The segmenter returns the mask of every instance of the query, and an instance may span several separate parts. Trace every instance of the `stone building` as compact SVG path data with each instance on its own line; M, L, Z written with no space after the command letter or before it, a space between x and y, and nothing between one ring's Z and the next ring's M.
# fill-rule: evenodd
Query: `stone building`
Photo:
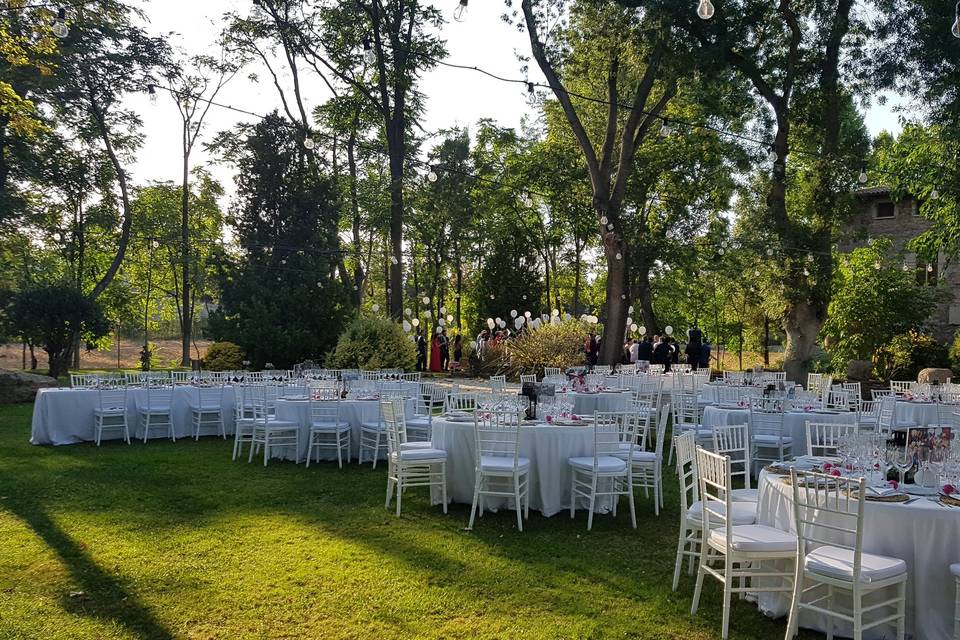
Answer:
M858 200L858 210L841 231L838 241L839 251L846 252L865 245L870 238L886 237L891 239L893 252L902 252L905 265L916 273L917 283L932 286L943 284L944 295L927 322L935 337L942 341L949 341L960 327L960 268L951 264L941 253L935 261L929 263L918 260L917 256L906 248L907 243L928 228L932 222L919 215L919 202L913 197L895 201L891 196L891 188L884 186L862 188L854 193Z

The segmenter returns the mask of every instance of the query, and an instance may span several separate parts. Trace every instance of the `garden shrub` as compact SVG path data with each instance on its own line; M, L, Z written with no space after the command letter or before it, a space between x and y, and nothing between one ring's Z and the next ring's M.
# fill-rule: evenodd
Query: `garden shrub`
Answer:
M955 335L949 350L949 355L951 363L951 369L960 376L960 330Z
M589 329L583 322L572 320L556 324L548 323L536 328L529 329L507 344L506 351L503 357L505 370L511 375L517 376L522 373L542 375L545 367L556 367L565 368L569 366L582 364L584 360L583 344Z
M209 346L203 359L203 365L206 370L213 371L231 371L243 369L243 352L239 346L231 342L223 342L216 342Z
M338 340L336 347L327 360L327 366L334 368L368 369L399 368L410 371L416 367L416 346L400 325L383 318L361 316L349 324Z
M929 367L947 368L950 364L950 356L947 346L939 342L930 334L914 330L898 335L877 350L874 355L875 370L879 378L883 380L893 379L908 380L915 380L920 370Z

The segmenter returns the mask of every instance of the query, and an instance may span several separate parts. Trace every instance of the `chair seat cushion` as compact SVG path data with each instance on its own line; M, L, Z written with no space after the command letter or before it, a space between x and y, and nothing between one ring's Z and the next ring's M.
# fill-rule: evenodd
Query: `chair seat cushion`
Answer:
M955 563L957 564L951 564L950 567L950 571L953 576L960 578L960 563Z
M853 550L834 546L821 546L805 556L805 569L810 572L829 577L853 581L854 555ZM861 583L879 582L899 575L906 574L907 569L904 561L900 559L865 553L861 553Z
M754 503L758 502L758 490L754 488L750 489L743 488L741 489L735 489L731 491L731 497L734 502L752 502Z
M150 406L142 406L139 408L139 412L145 414L147 413L152 414L165 414L170 413L170 405L154 405Z
M212 413L218 413L221 411L221 407L218 405L190 405L189 409L193 412Z
M757 507L756 503L746 502L732 502L732 521L733 525L750 525L755 523L757 511ZM703 505L702 501L696 501L687 511L687 517L688 519L699 523L703 521ZM715 501L711 501L710 505L711 515L711 524L721 525L720 520L712 513L725 513L726 509L725 504Z
M677 426L676 432L679 434L683 434L691 431L695 432L695 437L699 439L713 439L713 431L711 428L698 424L681 424Z
M384 430L383 424L378 421L370 421L361 423L361 428L365 430L369 430L378 431Z
M632 454L632 461L635 463L640 463L655 464L657 459L656 453L650 451L642 450L637 446L635 444ZM621 451L615 454L616 457L626 460L630 446L629 443L621 443L620 447Z
M756 444L764 446L779 446L781 438L775 435L769 434L757 434L752 436L752 441ZM792 443L792 437L787 436L783 436L782 441L785 446Z
M480 466L482 471L491 472L511 472L513 469L513 457L501 456L481 456ZM530 466L530 459L518 456L517 463L517 470L527 470Z
M431 425L430 419L426 416L418 416L412 418L406 419L405 423L407 427L416 427L425 428Z
M745 552L782 553L786 557L795 553L797 545L796 535L769 526L763 525L750 524L733 526L731 530L732 536L731 547L734 551ZM711 530L709 540L712 544L722 547L726 545L726 527Z
M100 416L111 416L122 415L126 413L126 409L122 407L108 407L104 408L94 408L94 414Z
M295 421L273 419L269 419L266 425L267 428L272 429L284 429L299 428L299 423Z
M348 423L342 422L315 421L310 423L310 430L318 432L336 432L348 430L350 427Z
M401 460L406 462L415 461L426 461L430 460L445 461L448 453L444 450L431 448L413 448L401 449L399 453Z
M600 473L614 473L626 471L626 464L625 460L612 456L599 456L597 459L597 468ZM577 469L592 471L594 467L594 458L590 456L588 457L573 457L568 459L568 463L572 466Z
M405 442L400 444L401 450L414 449L427 449L433 447L432 442L428 441L414 441L412 442Z

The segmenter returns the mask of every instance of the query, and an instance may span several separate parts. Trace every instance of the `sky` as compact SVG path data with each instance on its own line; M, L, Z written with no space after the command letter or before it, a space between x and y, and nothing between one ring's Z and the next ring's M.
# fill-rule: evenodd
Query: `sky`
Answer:
M501 82L474 71L453 69L442 66L425 73L419 88L428 98L423 128L429 132L458 125L469 126L481 118L490 118L504 126L518 127L523 117L534 117L523 85ZM447 62L480 67L503 77L522 79L524 75L516 54L529 54L527 36L499 18L505 9L503 0L472 0L466 20L458 24L451 17L458 0L446 0L435 4L448 20L441 31L449 52ZM221 17L225 12L238 10L249 12L251 0L156 0L143 5L150 22L149 29L156 34L170 34L169 43L177 50L189 55L215 52L215 42L223 24ZM146 94L129 97L129 105L140 114L144 124L145 144L132 171L137 182L166 181L179 182L181 173L180 118L172 99L160 92L156 106L149 104ZM244 70L224 88L216 101L264 115L280 106L278 95L272 85L250 83ZM898 96L889 96L886 106L874 105L866 113L866 123L873 136L883 130L898 132L900 128L894 107L904 102ZM252 121L249 116L213 107L208 115L204 129L205 140L241 121ZM308 109L324 102L330 95L321 82L307 80L304 93ZM210 168L229 193L233 191L231 167L213 164ZM212 160L201 150L194 153L194 164L202 164ZM531 70L529 80L544 82L538 70Z

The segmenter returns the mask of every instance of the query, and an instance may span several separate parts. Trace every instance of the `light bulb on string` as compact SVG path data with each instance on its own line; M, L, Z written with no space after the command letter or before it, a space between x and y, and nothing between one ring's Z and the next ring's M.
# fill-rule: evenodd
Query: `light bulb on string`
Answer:
M698 17L704 20L708 20L714 16L715 8L711 1L712 0L700 0L697 9L697 13Z
M468 0L459 0L459 3L453 13L454 20L458 22L463 22L467 19Z
M155 86L156 85L150 84L147 85L148 99L151 106L157 106L158 98Z
M934 186L930 193L929 199L934 200L935 200L939 199L940 195L938 190L936 186Z
M772 146L768 153L767 157L770 162L774 163L779 160L779 156L776 150Z
M52 31L55 36L61 39L67 38L69 30L65 22L66 16L66 10L63 8L59 8L57 17L52 27Z
M666 121L664 121L660 129L659 134L662 137L667 137L672 134L672 130Z
M307 136L304 140L304 147L308 150L312 150L314 149L316 145L315 141L311 138Z
M535 86L533 82L527 81L526 84L528 93L530 94L534 94L535 92Z
M365 36L362 43L363 49L363 57L366 64L372 66L376 61L376 55L373 49L371 41L369 36Z
M622 260L622 254L618 252L615 256L615 259L619 261L620 260Z
M608 222L608 218L606 216L602 216L600 219L600 223L605 226Z
M861 171L859 175L858 176L858 180L860 184L866 184L868 180L868 177L866 172L865 169L861 169Z
M432 183L436 183L438 179L438 175L432 167L431 168L427 175L427 180Z
M926 270L928 273L932 273L934 268L932 264L928 264L926 268Z
M956 38L960 39L960 2L958 2L955 7L955 20L951 28L951 34Z

